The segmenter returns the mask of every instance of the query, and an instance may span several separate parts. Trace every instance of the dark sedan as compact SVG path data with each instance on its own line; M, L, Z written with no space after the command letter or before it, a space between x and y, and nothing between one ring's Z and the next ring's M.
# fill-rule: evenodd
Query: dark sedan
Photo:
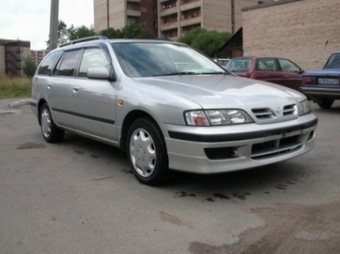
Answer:
M300 90L307 96L315 102L322 108L330 108L335 100L340 99L340 51L334 53L330 56L322 70L316 71L308 71L303 74L303 85Z
M300 91L300 87L302 84L302 74L304 71L296 64L290 60L285 58L273 57L237 57L230 60L227 66L227 70L239 76L265 81L277 84L291 88L295 90Z

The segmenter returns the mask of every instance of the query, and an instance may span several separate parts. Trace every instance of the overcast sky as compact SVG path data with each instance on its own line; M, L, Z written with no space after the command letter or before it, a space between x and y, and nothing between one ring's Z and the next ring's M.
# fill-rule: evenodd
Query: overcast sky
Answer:
M31 42L31 49L37 50L46 49L46 42L48 39L50 18L51 0L0 0L0 39L17 39ZM73 24L76 28L83 25L89 27L94 24L93 0L59 0L59 19L65 22L68 27Z

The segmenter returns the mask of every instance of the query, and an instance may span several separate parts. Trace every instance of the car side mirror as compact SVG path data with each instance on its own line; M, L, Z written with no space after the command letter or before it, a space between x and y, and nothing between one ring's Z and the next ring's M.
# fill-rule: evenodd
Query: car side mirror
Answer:
M105 79L110 81L114 81L116 80L115 75L111 74L110 74L109 70L105 67L89 67L87 71L87 77L91 79Z

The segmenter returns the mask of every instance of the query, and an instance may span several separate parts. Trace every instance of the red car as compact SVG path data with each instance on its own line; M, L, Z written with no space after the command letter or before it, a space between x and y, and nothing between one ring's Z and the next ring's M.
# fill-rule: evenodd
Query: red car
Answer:
M230 60L227 66L227 70L239 76L260 80L266 81L288 87L298 91L300 91L300 86L302 86L302 74L304 71L295 63L288 59L276 57L237 57Z

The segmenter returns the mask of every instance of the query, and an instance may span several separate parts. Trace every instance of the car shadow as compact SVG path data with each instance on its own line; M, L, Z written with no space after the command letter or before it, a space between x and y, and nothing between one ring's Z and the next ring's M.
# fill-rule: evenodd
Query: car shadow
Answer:
M139 183L133 175L132 171L129 167L126 157L119 149L106 144L89 139L67 132L62 145L72 149L74 153L81 155L87 155L93 158L107 161L108 167L113 164L118 165L115 169L107 168L98 168L98 174L111 170L115 170L115 179L109 180L114 182L117 178L122 179L126 173L131 174L132 181L128 184L135 184L139 186L138 188L149 188L160 189L170 194L174 198L195 198L208 202L214 202L218 200L228 200L234 202L238 200L245 200L255 194L269 194L274 191L287 191L290 187L302 182L310 173L308 166L295 159L265 166L244 170L218 174L204 175L180 172L175 172L175 178L168 182L160 186L152 187ZM117 172L117 168L122 169Z

